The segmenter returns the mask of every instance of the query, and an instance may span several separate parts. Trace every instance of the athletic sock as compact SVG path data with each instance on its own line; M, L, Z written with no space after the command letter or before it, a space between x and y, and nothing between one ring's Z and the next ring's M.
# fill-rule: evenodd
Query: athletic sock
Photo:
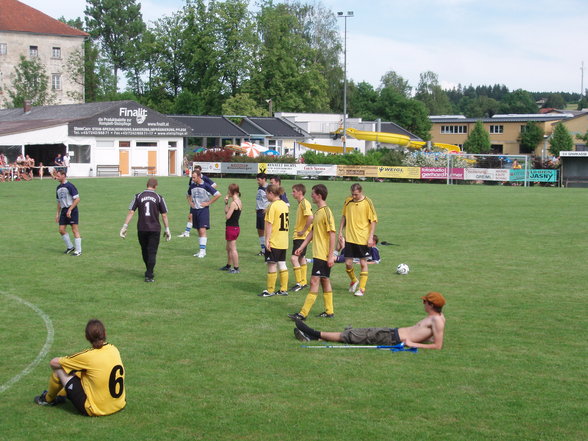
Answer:
M50 377L49 382L47 393L45 397L47 402L53 402L55 398L59 393L63 387L59 379L55 373L52 373Z
M82 238L74 238L75 245L75 249L76 251L81 253L82 252L82 248L81 244L82 242Z
M259 239L261 250L263 252L265 252L265 236L260 236Z
M323 297L325 308L325 312L328 314L334 314L333 297L333 293L331 292L325 292L323 293Z
M207 241L207 237L200 237L199 240L199 248L206 251Z
M360 272L359 284L359 288L364 292L367 284L368 277L368 273L367 271L365 272Z
M268 292L272 293L275 292L275 289L277 277L277 272L269 273L268 271L267 276L267 283L266 287Z
M69 249L73 248L73 245L71 241L70 237L68 233L66 233L61 236L63 241L65 242L67 249Z
M357 279L355 275L353 267L351 268L346 268L346 272L350 279L353 283L357 282Z
M318 294L319 293L315 293L309 292L306 297L305 301L301 310L299 313L305 317L307 317L315 302L317 298Z
M301 285L306 285L308 284L307 275L307 264L305 263L300 266Z
M279 271L280 285L280 290L283 291L287 291L288 289L288 280L289 276L288 271L286 268L285 270L281 270Z
M320 331L318 331L310 327L300 320L296 320L296 324L297 328L303 332L312 340L319 340L320 338Z
M301 269L299 265L298 267L293 267L295 278L297 284L302 285L302 280L300 272Z
M188 222L186 226L185 231L189 233L191 231L193 224L190 222Z

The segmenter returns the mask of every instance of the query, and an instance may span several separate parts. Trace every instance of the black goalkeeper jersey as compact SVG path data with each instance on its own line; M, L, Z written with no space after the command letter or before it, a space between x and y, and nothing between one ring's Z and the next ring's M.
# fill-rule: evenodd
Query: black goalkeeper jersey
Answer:
M153 190L148 189L138 194L136 194L129 207L129 210L138 211L139 214L137 227L138 231L146 231L159 232L161 231L161 227L159 219L160 214L167 213L167 207L164 198L158 194Z

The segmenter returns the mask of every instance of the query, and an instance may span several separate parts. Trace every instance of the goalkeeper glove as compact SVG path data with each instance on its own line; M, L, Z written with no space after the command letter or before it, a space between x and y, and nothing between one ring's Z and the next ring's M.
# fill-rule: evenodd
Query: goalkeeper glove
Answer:
M123 224L123 226L120 231L119 234L120 237L124 239L125 237L126 239L127 229L128 231L128 226L127 224Z
M166 241L170 241L171 239L171 233L169 227L167 227L164 233L164 236Z

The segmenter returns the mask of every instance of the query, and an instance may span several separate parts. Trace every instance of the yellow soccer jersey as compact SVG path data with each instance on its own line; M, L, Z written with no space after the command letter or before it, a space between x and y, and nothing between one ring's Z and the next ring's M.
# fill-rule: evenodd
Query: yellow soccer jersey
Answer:
M330 247L330 236L329 232L336 232L334 217L332 212L328 205L320 208L315 212L313 222L313 236L312 240L313 252L313 258L327 261Z
M270 244L271 248L282 249L288 249L289 209L285 202L280 199L271 203L266 212L265 221L272 224L272 229L270 239Z
M85 407L88 415L93 416L109 415L118 411L126 406L126 394L124 382L125 372L118 349L113 345L106 343L101 349L89 349L70 356L60 357L59 362L67 374L74 373L80 377L83 389L87 396Z
M355 202L352 197L348 197L345 201L343 208L342 213L346 220L345 227L345 238L347 242L363 245L367 245L370 231L370 223L378 221L376 211L372 201L368 197L364 197L361 201Z
M293 239L297 240L298 239L304 240L308 235L309 231L306 231L302 236L297 236L296 232L304 230L306 225L307 218L312 215L312 208L310 203L307 199L303 198L300 202L298 206L296 217L296 221ZM312 224L309 229L310 230L312 228Z

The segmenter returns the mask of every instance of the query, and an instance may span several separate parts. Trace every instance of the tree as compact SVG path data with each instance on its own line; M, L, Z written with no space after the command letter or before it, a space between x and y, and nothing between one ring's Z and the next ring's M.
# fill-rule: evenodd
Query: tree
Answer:
M394 71L387 71L381 78L381 83L380 90L383 88L391 88L395 90L399 93L406 98L410 98L412 88L409 84L408 80L406 80L401 76Z
M567 106L565 100L561 94L557 93L552 93L550 94L549 94L543 106L543 108L548 108L563 109Z
M566 127L560 122L558 122L555 127L552 135L550 138L550 146L549 150L552 155L559 158L561 151L570 151L573 149L574 145L573 139Z
M491 150L491 143L489 133L485 129L482 121L478 120L475 125L474 129L470 132L466 140L463 145L463 150L469 153L489 153Z
M99 41L109 60L112 65L115 82L115 88L117 90L118 70L126 70L129 66L129 62L134 56L138 46L138 42L145 28L141 12L141 5L134 0L87 0L85 11L87 28L90 35Z
M242 94L238 94L228 99L223 103L222 110L223 115L232 115L255 116L270 116L268 110L257 105L256 101L250 98L249 94L244 93Z
M471 100L469 97L463 97L462 101L460 101L460 107L465 115L470 118L478 118L491 117L499 111L500 104L497 100L484 96L479 96Z
M535 122L529 121L523 128L519 136L518 141L520 145L520 151L523 153L533 153L538 145L544 138L544 130Z
M532 114L537 112L538 108L531 94L529 92L519 89L510 93L504 98L499 109L501 113L510 114Z
M440 86L438 80L438 76L434 72L428 71L427 72L421 73L419 83L416 90L415 99L420 101L426 106L429 115L440 115L453 113L451 103L447 94Z
M379 99L379 95L370 83L362 82L356 85L353 81L348 83L348 112L351 117L357 117L362 118L365 120L373 120L377 119L376 108Z
M10 101L6 100L7 107L22 107L26 99L29 100L33 106L39 106L53 103L55 96L49 92L49 79L45 67L37 57L28 59L21 55L19 63L15 67L11 87L7 91Z
M394 88L385 87L380 91L380 95L375 110L378 116L385 120L391 121L396 123L410 131L425 140L430 139L430 130L432 125L428 117L427 110L425 106L422 102L404 97L403 95Z

